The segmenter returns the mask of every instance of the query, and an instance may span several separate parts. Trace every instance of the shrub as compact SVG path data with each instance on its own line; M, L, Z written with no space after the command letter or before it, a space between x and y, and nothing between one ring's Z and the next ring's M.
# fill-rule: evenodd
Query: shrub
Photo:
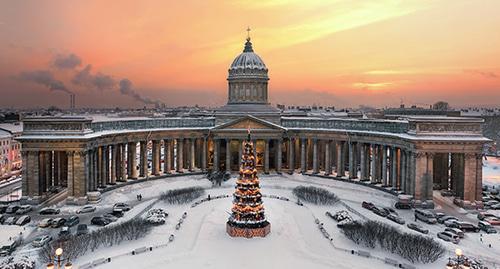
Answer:
M120 244L123 240L136 240L145 236L151 229L152 225L140 218L137 218L114 225L102 228L88 234L80 235L71 235L63 239L54 240L40 250L39 255L44 262L49 262L56 249L60 247L64 248L64 257L68 259L73 260L80 256L84 255L88 251L93 251L100 247L106 247Z
M333 193L325 189L311 186L305 187L307 186L298 186L293 189L293 194L300 199L314 204L323 205L332 205L339 201L338 197Z
M185 188L177 189L166 191L168 192L164 192L160 195L160 199L165 201L170 204L182 204L190 202L204 194L204 189L200 187L189 187Z
M432 263L444 255L445 250L440 243L429 237L403 232L392 226L374 221L368 221L363 223L357 222L348 223L344 225L340 226L345 236L357 244L363 245L370 248L375 248L377 245L390 252L398 255L412 262Z

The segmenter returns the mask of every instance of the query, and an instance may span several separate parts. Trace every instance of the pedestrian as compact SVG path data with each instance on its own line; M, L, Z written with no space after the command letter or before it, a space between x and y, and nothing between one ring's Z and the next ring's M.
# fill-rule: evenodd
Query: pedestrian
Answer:
M208 200L211 200L211 197L209 193L208 196Z
M415 222L417 222L417 218L415 214Z
M139 195L137 193L136 198L139 202Z

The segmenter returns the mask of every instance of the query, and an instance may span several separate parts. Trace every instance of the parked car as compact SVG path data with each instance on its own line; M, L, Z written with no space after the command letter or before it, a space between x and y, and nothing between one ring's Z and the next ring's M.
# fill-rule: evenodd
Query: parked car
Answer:
M7 216L3 214L0 214L0 224L3 224Z
M74 215L72 216L71 216L66 220L65 225L66 226L71 227L76 225L79 224L79 220L80 221L78 216Z
M10 206L6 205L0 205L0 214L4 214L6 211L6 209Z
M84 206L76 211L77 214L87 213L94 212L96 209L96 207L91 205L87 205L85 206Z
M13 216L9 217L4 221L5 226L6 225L14 225L17 220L17 217Z
M66 221L66 219L64 218L54 218L51 224L52 229L53 228L58 228L64 225Z
M373 207L372 211L374 211L372 212L382 217L387 217L388 213L382 209L381 209L377 207Z
M498 217L498 216L492 213L486 212L479 212L477 216L477 217L479 220L483 220L487 217Z
M416 218L429 224L433 224L437 223L437 219L435 217L434 213L431 212L427 210L416 209L414 213Z
M487 217L483 220L485 221L492 225L500 225L500 219L496 217Z
M111 213L111 215L112 215L119 218L124 216L124 214L123 210L119 208L115 208Z
M485 208L495 209L494 208L495 206L500 205L500 202L495 200L492 200L488 201L483 204Z
M45 228L51 226L53 219L51 218L46 218L44 219L43 219L39 222L38 227L43 228Z
M78 236L79 235L87 234L88 232L88 228L86 224L79 224L77 227L76 235Z
M116 203L115 205L114 203L113 210L116 209L122 209L124 211L129 211L131 208L128 204L124 203Z
M362 203L362 207L367 209L370 210L371 210L375 207L373 203L364 201Z
M490 224L488 222L484 221L479 221L478 224L479 229L484 231L485 232L489 234L496 233L497 233L496 229Z
M492 209L495 210L500 210L500 203L496 203L498 204L495 204L489 207Z
M22 216L17 219L15 223L17 225L22 226L30 222L31 221L31 217L27 215L23 216Z
M27 213L31 211L32 211L32 206L30 205L22 205L24 206L20 206L20 207L16 212L17 215L22 215Z
M44 208L39 211L40 216L41 215L56 215L60 213L60 209L50 208Z
M105 226L109 224L111 222L105 218L101 216L96 216L91 219L91 223L92 225Z
M36 238L32 241L32 246L35 247L42 247L46 245L46 244L52 240L52 237L48 235L43 235Z
M453 233L457 235L458 236L460 237L458 238L464 238L465 235L463 231L457 228L445 228L445 230L443 231Z
M389 215L389 214L398 215L398 213L393 209L389 207L385 207L381 209L384 211Z
M457 218L453 216L444 216L442 217L437 219L438 223L443 224L445 223L443 222L450 220L454 220L458 221L458 218Z
M444 231L446 232L439 232L437 235L437 237L445 241L451 242L455 244L458 244L460 240L458 235L454 234L455 233L448 232Z
M18 205L12 205L8 206L5 212L7 214L15 214L15 212L21 207Z
M70 229L68 226L64 226L62 227L61 228L61 229L58 234L60 238L69 236L71 234Z
M107 213L105 214L103 214L102 217L106 219L110 222L114 222L118 220L119 219L111 214Z
M452 228L457 228L465 232L479 232L480 229L476 226L470 223L458 221L452 221L454 222L449 222L450 223L446 226ZM445 222L445 226L446 224L447 222Z
M393 221L397 223L402 225L405 224L405 220L402 218L398 216L393 214L389 214L387 217L388 219Z
M423 226L415 223L411 223L407 224L407 226L408 228L424 234L428 234L429 232L429 230L424 228Z
M430 212L433 213L435 218L438 219L446 216L444 213L440 212Z
M1 247L0 252L0 256L6 256L11 255L20 244L22 240L23 239L18 238L14 238L16 239L10 241L6 244Z

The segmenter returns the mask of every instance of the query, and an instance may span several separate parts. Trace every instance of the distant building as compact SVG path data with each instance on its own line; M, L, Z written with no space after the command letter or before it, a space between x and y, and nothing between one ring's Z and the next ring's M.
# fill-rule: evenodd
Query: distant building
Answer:
M14 175L20 175L22 166L21 151L21 144L14 139L22 133L22 126L18 123L17 125L13 124L0 124L0 180L6 179Z

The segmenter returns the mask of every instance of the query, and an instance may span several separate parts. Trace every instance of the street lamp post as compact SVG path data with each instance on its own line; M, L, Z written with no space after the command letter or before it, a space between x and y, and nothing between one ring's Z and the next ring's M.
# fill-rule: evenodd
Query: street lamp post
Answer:
M456 260L452 260L452 258L449 258L449 260L446 266L447 269L469 269L471 268L468 260L466 257L465 258L461 249L457 249L455 250Z
M61 248L57 248L55 251L55 255L51 262L48 263L46 268L49 269L72 269L72 265L69 261L69 260L63 265L65 258L62 257L63 251L63 249Z

